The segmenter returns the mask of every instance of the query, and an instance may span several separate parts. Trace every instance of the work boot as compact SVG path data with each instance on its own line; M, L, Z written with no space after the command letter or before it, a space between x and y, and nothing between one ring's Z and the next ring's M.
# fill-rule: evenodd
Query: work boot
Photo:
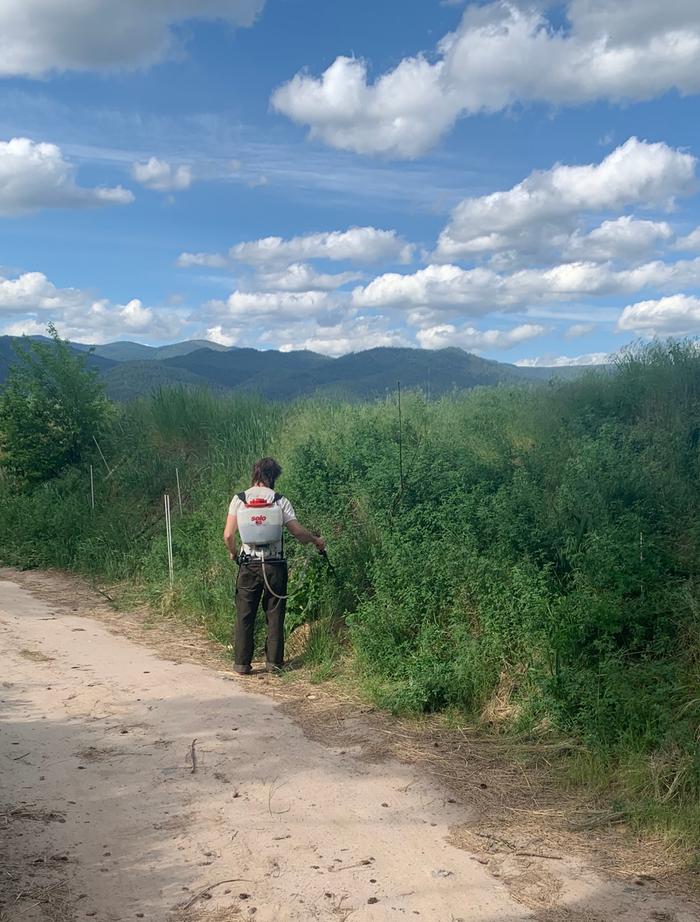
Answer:
M235 672L241 675L248 675L252 673L252 668L250 665L240 664L235 664L233 668Z

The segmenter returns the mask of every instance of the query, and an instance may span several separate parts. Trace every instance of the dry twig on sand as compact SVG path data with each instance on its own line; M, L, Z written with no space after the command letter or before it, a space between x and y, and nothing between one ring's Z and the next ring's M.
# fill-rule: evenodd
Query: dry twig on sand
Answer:
M268 792L268 810L271 816L274 815L281 815L290 812L291 807L281 810L272 811L272 799L275 793L283 787L284 787L287 782L280 783L275 789L275 784L278 780L276 777L271 783Z
M227 879L216 882L206 886L193 895L188 901L179 907L182 910L186 910L190 908L199 900L207 895L214 889L225 884L237 882L253 882L248 879L240 878L236 878L232 879Z

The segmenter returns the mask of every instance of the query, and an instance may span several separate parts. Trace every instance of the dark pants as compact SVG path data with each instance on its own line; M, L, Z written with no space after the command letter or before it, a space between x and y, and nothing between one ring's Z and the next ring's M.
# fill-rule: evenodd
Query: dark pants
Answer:
M266 660L269 665L282 666L284 657L284 623L286 600L277 598L269 592L264 583L261 563L256 561L242 563L239 569L236 586L236 619L234 645L236 666L250 666L253 657L255 620L261 598L266 618L267 629L266 652ZM286 560L271 560L264 563L268 582L272 590L279 595L286 595L288 574Z

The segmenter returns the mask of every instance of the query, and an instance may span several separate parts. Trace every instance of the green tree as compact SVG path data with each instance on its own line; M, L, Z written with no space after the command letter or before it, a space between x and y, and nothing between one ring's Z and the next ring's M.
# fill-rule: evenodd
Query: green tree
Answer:
M30 485L51 479L69 466L77 464L92 450L108 416L109 406L96 371L87 367L88 353L78 353L60 338L54 326L49 324L48 329L52 342L47 344L27 339L16 347L18 362L14 364L0 397L0 465L23 482Z

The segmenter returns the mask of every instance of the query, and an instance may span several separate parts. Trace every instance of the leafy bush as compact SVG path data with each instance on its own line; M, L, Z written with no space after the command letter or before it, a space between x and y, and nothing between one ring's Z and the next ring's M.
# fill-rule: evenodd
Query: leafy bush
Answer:
M61 340L53 326L48 326L53 342L49 345L28 339L18 351L19 362L12 366L3 391L0 395L0 464L21 482L40 483L56 476L69 466L79 464L86 454L91 453L106 421L108 405L95 371L86 367L88 354L77 353Z

